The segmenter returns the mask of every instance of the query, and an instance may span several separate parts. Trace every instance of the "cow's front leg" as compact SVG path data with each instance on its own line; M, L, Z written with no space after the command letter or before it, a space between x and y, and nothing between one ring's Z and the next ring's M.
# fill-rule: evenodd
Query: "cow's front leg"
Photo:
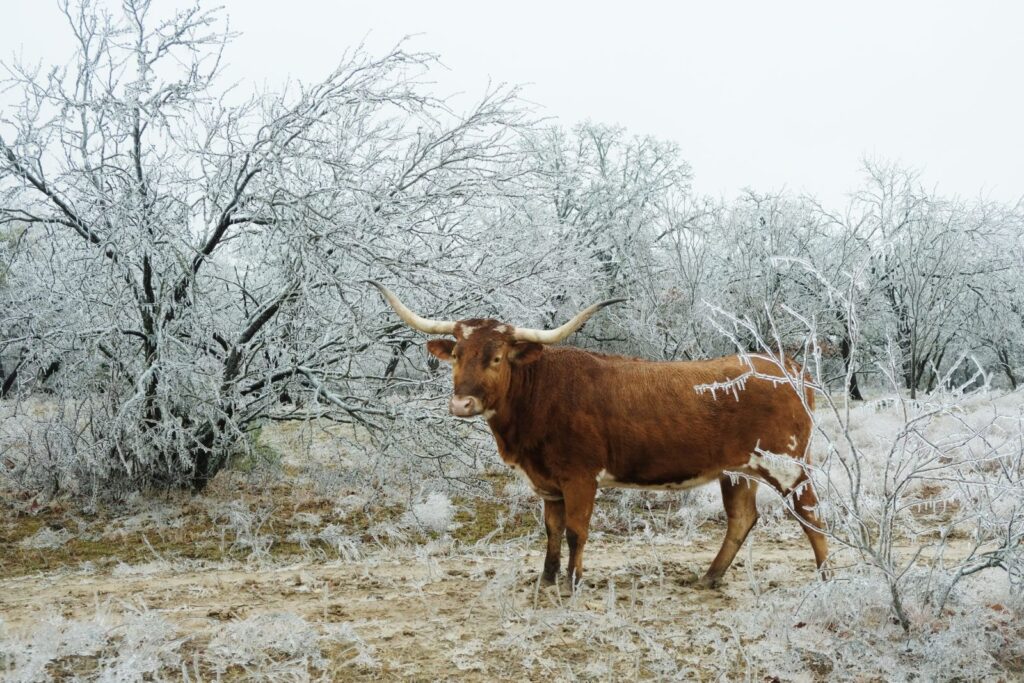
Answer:
M583 569L583 551L588 535L590 522L597 488L596 481L593 477L574 481L562 487L562 492L564 497L566 537L569 549L568 579L570 588L574 589L582 579Z
M561 544L565 530L565 506L564 499L552 500L545 497L544 504L544 518L547 535L547 548L542 577L542 581L549 585L555 583L560 567Z

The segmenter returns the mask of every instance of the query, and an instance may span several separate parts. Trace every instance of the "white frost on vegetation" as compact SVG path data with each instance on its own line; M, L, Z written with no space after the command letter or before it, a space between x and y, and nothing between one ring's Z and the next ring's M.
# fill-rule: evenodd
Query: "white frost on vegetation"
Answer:
M250 670L254 668L270 678L305 679L311 669L323 669L327 662L321 648L327 643L348 644L351 648L347 664L371 665L375 663L372 649L361 640L349 624L331 624L321 633L317 626L291 612L259 615L227 624L208 646L205 656L216 671L222 674L235 665Z
M448 531L453 527L455 508L450 499L445 493L436 491L430 493L424 501L413 504L411 510L403 516L404 523L410 526L418 525L427 530L437 533L443 533Z
M44 526L34 534L21 540L19 544L22 548L39 550L60 548L68 542L74 536L65 528L54 529Z
M178 636L173 626L159 615L146 611L115 616L100 608L91 619L75 620L58 615L49 615L26 633L7 633L0 627L0 666L5 667L6 681L54 681L51 665L71 657L92 657L97 659L98 671L94 681L129 681L149 679L158 672L175 669L180 661L179 650L183 639Z
M266 666L275 662L275 658L287 661L291 666L300 665L303 669L309 666L321 667L324 663L318 646L319 634L314 626L301 617L290 613L260 615L226 624L208 646L208 655L213 661L215 670L221 674L233 666Z
M167 561L161 560L155 560L149 562L138 564L129 564L122 562L118 562L111 571L111 574L116 577L143 576L149 576L168 572L173 569L173 565Z

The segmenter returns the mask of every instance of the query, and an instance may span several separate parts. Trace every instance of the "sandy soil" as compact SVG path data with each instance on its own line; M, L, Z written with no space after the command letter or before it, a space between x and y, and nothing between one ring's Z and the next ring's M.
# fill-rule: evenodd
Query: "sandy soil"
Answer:
M135 501L133 509L91 514L57 504L38 509L28 501L8 500L0 526L0 677L4 669L4 643L52 642L54 616L101 628L104 648L84 657L52 657L41 677L98 679L99 669L131 644L132 615L153 615L170 629L156 644L174 655L151 669L162 680L181 680L187 667L190 680L704 680L809 681L850 679L839 668L859 660L866 647L907 649L882 597L823 586L816 577L810 547L798 525L770 504L718 589L698 589L691 581L708 567L726 530L716 486L683 494L599 496L585 559L587 584L579 593L539 585L543 543L538 501L505 468L481 474L494 495L479 499L451 498L458 511L447 531L418 529L407 521L408 502L334 480L331 468L354 466L338 462L331 442L300 458L298 427L291 425L266 430L261 442L282 455L282 471L224 472L202 496ZM997 643L1017 632L1004 604L987 605L984 636ZM244 633L255 654L247 663L220 666L226 633ZM855 626L835 621L832 598L879 606L860 612ZM944 634L945 621L931 623L924 613L916 616L923 646L907 662L933 656L926 634ZM334 527L359 548L346 554L315 538ZM312 650L284 642L291 624L312 637ZM804 599L811 588L827 614L806 615ZM28 542L43 532L59 535L55 547L38 549ZM975 628L969 641L940 646L951 652L976 652ZM238 539L272 539L272 548L258 554ZM967 540L951 539L946 558L965 552ZM833 657L835 642L847 643L845 659ZM276 635L260 640L258 631L268 625ZM919 515L949 514L946 506Z
M140 605L163 616L194 643L207 642L228 622L266 613L291 612L319 625L348 622L374 655L376 665L353 664L352 650L333 653L335 670L347 677L396 677L426 680L625 678L656 676L650 658L668 659L702 678L715 678L735 663L704 660L695 637L722 613L740 611L757 599L743 566L752 556L755 568L784 566L792 571L774 571L772 585L815 581L811 554L802 538L782 540L759 538L749 554L744 550L721 589L700 590L687 583L711 561L718 544L708 537L685 547L670 542L647 546L609 535L593 540L588 549L588 587L573 597L564 588L540 587L536 581L542 553L522 543L505 545L500 555L472 554L437 557L371 557L358 562L307 562L271 567L234 566L187 571L167 566L139 576L87 575L66 573L8 578L0 581L0 609L10 630L29 628L55 610L69 618L88 618L102 604Z

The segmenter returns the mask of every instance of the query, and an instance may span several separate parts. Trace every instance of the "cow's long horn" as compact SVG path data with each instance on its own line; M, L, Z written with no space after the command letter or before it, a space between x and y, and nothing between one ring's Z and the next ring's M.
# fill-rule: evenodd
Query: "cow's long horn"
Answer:
M376 281L368 280L368 282L377 288L388 303L405 323L416 330L429 334L453 334L455 326L455 321L434 320L423 318L412 311L402 303L394 293Z
M544 344L555 344L561 342L579 329L589 318L602 309L610 305L627 300L623 298L616 298L597 303L583 310L569 321L561 326L551 330L541 330L525 328L515 328L511 335L517 340Z

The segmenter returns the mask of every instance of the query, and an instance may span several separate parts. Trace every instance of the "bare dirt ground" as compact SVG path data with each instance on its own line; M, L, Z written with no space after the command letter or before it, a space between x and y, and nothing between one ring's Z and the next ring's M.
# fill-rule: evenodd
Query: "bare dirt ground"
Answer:
M670 650L659 654L697 677L712 679L741 665L741 661L705 661L698 637L720 613L741 611L758 598L743 577L743 560L720 590L698 590L686 582L711 561L718 544L698 541L685 547L668 543L646 547L608 536L590 544L588 558L588 587L574 597L565 590L536 584L541 552L509 545L501 555L456 554L444 557L371 557L357 562L307 561L260 567L233 566L188 570L168 566L138 576L58 572L5 578L0 583L0 609L10 630L29 629L56 612L69 619L89 619L101 605L141 606L166 618L195 648L211 641L226 623L265 614L293 613L313 624L348 623L372 655L373 665L358 661L352 646L325 653L329 661L323 671L347 678L378 677L423 680L498 680L656 677L661 670L650 666L651 647ZM809 552L798 539L773 542L763 538L752 552L755 567L782 566L793 570L774 574L796 584L815 580Z
M41 505L15 496L0 496L0 676L13 680L548 680L721 680L790 681L848 680L849 653L902 639L882 599L817 581L809 545L798 525L769 504L719 589L700 589L691 584L716 554L726 526L716 485L688 493L603 492L598 499L585 558L587 585L577 593L538 584L544 544L539 502L518 479L497 463L480 473L483 496L457 495L430 504L426 489L395 494L390 484L357 486L343 474L363 465L326 442L311 453L298 448L299 428L282 424L262 435L260 443L282 456L268 469L241 464L221 474L203 495L163 494L85 510L79 502L58 499ZM880 604L878 611L859 611L857 626L844 624L831 599ZM991 625L1016 634L1011 610L993 603ZM847 642L847 659L835 656L834 643ZM855 680L886 680L870 673ZM922 614L922 632L932 627Z

